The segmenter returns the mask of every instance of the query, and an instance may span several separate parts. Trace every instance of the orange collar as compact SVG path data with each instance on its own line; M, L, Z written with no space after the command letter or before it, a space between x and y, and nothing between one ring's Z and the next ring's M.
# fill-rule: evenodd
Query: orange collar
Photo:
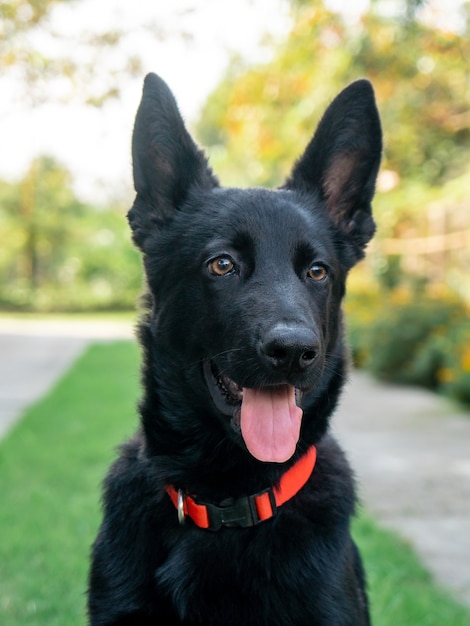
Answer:
M225 500L218 505L199 502L193 497L184 493L181 489L177 490L172 486L167 486L166 490L178 512L178 517L180 524L184 524L185 518L190 517L197 526L204 529L217 530L223 526L230 527L251 527L274 516L278 508L298 493L311 476L316 462L316 449L313 445L281 478L279 485L256 494L242 497L236 500L232 498Z

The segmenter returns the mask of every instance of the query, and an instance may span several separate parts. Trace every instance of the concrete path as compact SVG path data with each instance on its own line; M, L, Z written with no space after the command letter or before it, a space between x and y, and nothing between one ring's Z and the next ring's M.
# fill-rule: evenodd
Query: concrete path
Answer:
M345 449L358 476L361 497L366 507L375 513L384 525L394 529L411 542L438 582L450 589L458 599L470 606L470 414L464 414L445 400L425 391L381 384L362 373L354 372L333 422L333 429ZM41 396L70 365L89 342L133 337L132 324L33 322L0 320L0 436L11 426L29 404Z
M333 421L333 430L347 453L358 479L360 496L367 508L375 513L384 525L397 531L412 543L423 561L439 583L451 590L459 600L470 606L470 413L465 413L445 399L424 390L379 383L364 373L354 372Z
M103 341L122 338L132 338L132 324L101 322L81 322L35 321L8 319L0 319L0 437L2 437L29 405L43 395L81 353L90 341Z

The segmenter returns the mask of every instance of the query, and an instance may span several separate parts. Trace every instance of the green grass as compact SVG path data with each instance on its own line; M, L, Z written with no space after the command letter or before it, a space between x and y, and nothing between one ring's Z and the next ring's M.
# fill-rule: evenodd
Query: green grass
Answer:
M77 626L85 623L85 594L89 550L99 523L99 509L100 485L109 463L114 456L114 447L135 430L139 371L137 349L130 343L119 343L92 347L75 365L53 392L28 411L24 419L0 446L0 624L7 626L38 625L51 626Z
M135 406L138 395L138 351L130 342L92 346L51 393L28 411L24 418L0 445L0 624L7 626L79 626L85 624L85 597L89 550L100 520L99 497L101 481L114 454L114 446L132 433L136 425ZM430 578L410 549L391 533L382 530L365 515L355 524L355 535L361 548L368 573L374 626L470 626L470 613L456 604L442 591L431 583Z
M470 626L470 611L454 601L449 594L433 583L430 575L423 566L410 546L393 532L381 528L364 512L354 523L354 535L361 552L368 579L372 618L372 623L377 626Z

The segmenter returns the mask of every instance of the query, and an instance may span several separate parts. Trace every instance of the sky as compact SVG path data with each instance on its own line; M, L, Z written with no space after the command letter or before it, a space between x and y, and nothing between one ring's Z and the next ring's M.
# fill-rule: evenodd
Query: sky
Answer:
M139 54L143 61L142 78L133 81L123 74L119 84L123 97L110 101L101 108L84 106L78 97L60 104L60 80L48 95L49 103L36 105L25 92L24 86L12 77L0 78L0 133L2 148L0 152L0 179L18 180L25 172L32 158L39 154L53 155L73 172L77 194L84 200L92 201L126 197L132 190L130 148L133 122L141 95L142 79L148 71L155 71L164 78L175 94L184 117L189 121L195 118L205 99L221 78L232 54L238 54L251 63L267 61L271 48L260 43L266 33L277 41L287 34L290 24L287 0L238 0L234 3L217 0L133 0L78 0L70 5L60 6L53 12L49 27L62 36L57 40L36 34L37 41L45 52L52 55L73 54L79 57L87 53L74 47L76 32L101 32L116 28L125 29L127 35L116 52L96 58L97 65L118 64L129 55ZM341 11L354 21L367 6L369 0L326 0L332 9ZM432 0L441 12L435 19L442 19L449 14L448 7L461 0ZM142 32L142 24L153 24L167 34L163 39ZM191 34L190 42L179 35L182 31Z

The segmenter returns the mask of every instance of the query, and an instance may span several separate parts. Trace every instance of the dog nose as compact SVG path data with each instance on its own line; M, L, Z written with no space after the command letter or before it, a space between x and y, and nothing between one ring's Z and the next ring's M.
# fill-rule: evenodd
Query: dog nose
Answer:
M319 345L318 340L314 332L307 328L302 326L276 325L266 333L260 345L260 352L264 360L270 367L287 372L300 372L305 370L313 364L319 352Z

